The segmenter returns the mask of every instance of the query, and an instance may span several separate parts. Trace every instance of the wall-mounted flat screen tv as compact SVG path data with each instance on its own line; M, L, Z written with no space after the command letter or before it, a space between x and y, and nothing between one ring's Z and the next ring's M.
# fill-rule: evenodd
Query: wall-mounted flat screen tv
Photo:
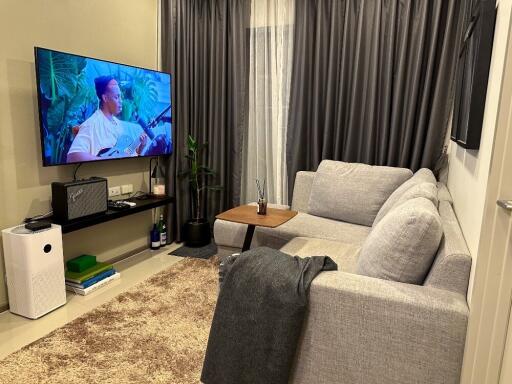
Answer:
M133 157L158 156L172 154L171 103L171 75L167 73L36 47L35 56L43 165L48 166Z

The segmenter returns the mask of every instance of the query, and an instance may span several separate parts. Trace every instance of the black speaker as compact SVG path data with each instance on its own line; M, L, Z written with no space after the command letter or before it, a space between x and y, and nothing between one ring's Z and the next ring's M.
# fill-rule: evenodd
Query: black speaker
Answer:
M103 213L107 211L108 191L107 179L96 177L83 180L61 183L63 182L54 182L51 184L52 190L52 198L53 216L58 222L63 222L88 216Z

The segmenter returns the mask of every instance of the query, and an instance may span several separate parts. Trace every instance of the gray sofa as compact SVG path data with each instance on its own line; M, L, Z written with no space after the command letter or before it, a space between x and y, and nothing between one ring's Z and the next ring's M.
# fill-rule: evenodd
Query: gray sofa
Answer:
M466 298L471 262L471 258L453 209L449 192L444 185L437 183L438 208L443 235L434 260L422 284L409 284L361 275L356 272L361 247L371 232L372 226L350 223L310 214L311 206L310 196L316 172L297 172L291 208L300 212L292 220L275 229L256 228L252 246L264 245L280 249L288 254L301 256L328 255L338 263L339 271L322 273L311 284L308 314L305 321L291 381L296 384L359 383L363 384L410 383L459 383L469 311ZM228 253L240 249L247 226L218 220L214 224L215 242Z

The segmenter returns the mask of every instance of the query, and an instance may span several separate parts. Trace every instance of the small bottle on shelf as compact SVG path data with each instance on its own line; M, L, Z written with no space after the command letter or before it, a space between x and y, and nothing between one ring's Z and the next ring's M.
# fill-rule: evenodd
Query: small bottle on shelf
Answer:
M167 229L164 221L163 214L161 214L160 217L160 219L158 227L160 239L160 246L165 246L167 243Z
M157 227L157 224L155 223L150 233L151 246L150 246L152 250L156 250L160 248L160 233Z

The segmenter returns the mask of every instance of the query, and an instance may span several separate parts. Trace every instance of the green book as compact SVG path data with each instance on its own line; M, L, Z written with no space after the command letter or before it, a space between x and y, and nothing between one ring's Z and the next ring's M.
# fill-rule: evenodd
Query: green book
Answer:
M113 268L113 264L103 263L100 262L95 265L81 272L65 271L65 277L68 281L80 284L84 281L89 279L103 272Z
M73 272L77 272L79 273L84 271L89 268L93 267L96 263L96 256L88 255L82 255L80 256L72 259L68 261L67 260L66 267L67 265L67 270Z

